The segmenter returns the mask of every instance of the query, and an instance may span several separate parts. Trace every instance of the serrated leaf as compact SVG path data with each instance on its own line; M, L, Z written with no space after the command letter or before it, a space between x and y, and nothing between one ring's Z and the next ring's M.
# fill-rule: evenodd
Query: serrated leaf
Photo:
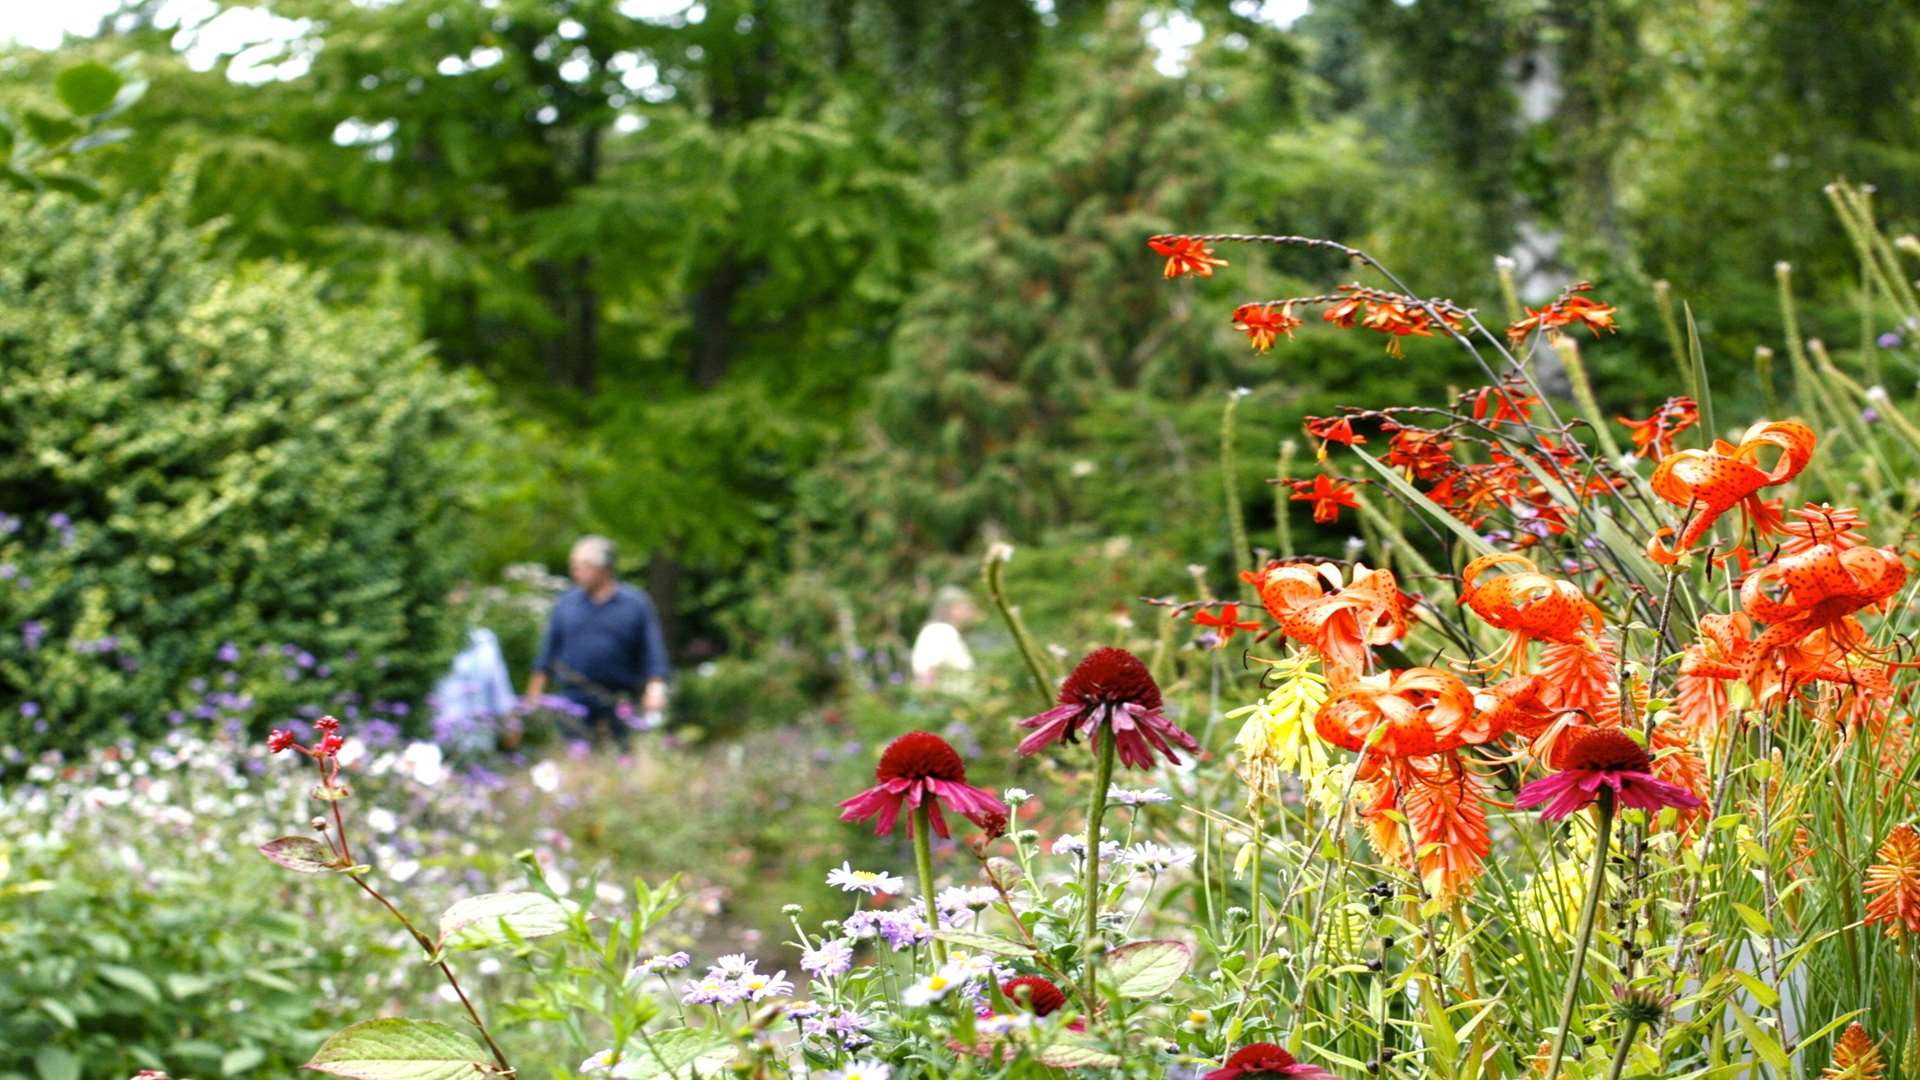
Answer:
M1035 1056L1041 1062L1052 1067L1065 1069L1082 1068L1113 1068L1122 1064L1122 1058L1102 1049L1089 1038L1079 1033L1065 1032L1057 1039L1037 1051Z
M447 910L440 919L440 948L479 948L510 942L515 938L532 939L561 932L569 926L570 912L560 902L538 893L512 892L486 894L461 900Z
M55 78L55 91L67 108L77 116L88 117L104 112L112 105L124 82L123 77L109 67L95 61L71 66L59 72Z
M1143 941L1120 946L1111 952L1107 961L1107 972L1115 992L1124 997L1143 998L1158 996L1175 985L1191 964L1192 955L1189 947L1177 941Z
M653 1080L671 1075L685 1076L690 1071L698 1075L715 1075L737 1056L737 1050L729 1041L715 1033L679 1028L651 1036L651 1047L637 1038L630 1041L620 1063L613 1067L611 1074L617 1080Z
M302 873L323 873L333 871L340 863L332 851L322 842L303 836L286 836L271 841L259 847L259 852L269 860L287 869Z
M1034 950L1025 944L990 935L963 931L940 930L934 934L936 939L964 949L1003 956L1024 958L1033 956Z
M489 1055L474 1040L443 1023L389 1017L355 1024L328 1038L303 1068L355 1080L461 1080L492 1075Z

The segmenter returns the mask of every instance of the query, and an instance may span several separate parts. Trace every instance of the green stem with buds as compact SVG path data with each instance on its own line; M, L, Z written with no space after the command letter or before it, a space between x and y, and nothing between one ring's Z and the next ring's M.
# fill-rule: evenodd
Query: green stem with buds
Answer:
M1089 804L1084 862L1084 902L1086 913L1083 949L1085 966L1084 983L1084 997L1091 1011L1096 1001L1096 945L1098 941L1099 894L1099 853L1101 825L1114 766L1116 743L1111 729L1100 732L1093 786Z
M1596 921L1596 916L1606 885L1606 871L1614 811L1613 792L1603 787L1595 804L1597 815L1597 836L1590 877L1575 941L1575 949L1559 1016L1558 1026L1552 1048L1547 1080L1558 1080L1584 973L1584 963Z
M912 808L913 822L913 840L918 874L923 894L930 933L937 935L940 925L935 895L931 850L931 825L929 803L925 801ZM948 961L944 943L936 935L931 939L932 952L936 964L943 965Z

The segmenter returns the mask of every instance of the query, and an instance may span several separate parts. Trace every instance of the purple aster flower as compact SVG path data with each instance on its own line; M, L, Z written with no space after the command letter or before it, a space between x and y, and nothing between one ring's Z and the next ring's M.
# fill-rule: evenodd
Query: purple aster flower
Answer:
M220 647L216 654L218 660L227 664L236 663L240 658L240 651L233 641L226 641Z
M26 649L30 651L37 650L47 631L43 622L36 620L29 620L21 625L20 632L23 643Z
M800 963L801 969L818 978L831 979L843 975L852 967L852 947L846 940L834 939L824 942L819 948L804 950Z
M23 718L32 719L40 716L41 712L41 706L35 701L25 701L19 707L19 713Z
M1882 334L1876 339L1876 343L1883 349L1894 349L1900 347L1903 341L1902 337L1898 331L1889 331Z

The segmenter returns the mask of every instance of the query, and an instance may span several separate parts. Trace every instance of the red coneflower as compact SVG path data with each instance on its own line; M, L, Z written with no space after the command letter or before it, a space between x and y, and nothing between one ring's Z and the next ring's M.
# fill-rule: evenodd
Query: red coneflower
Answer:
M951 836L940 809L943 803L992 835L1004 831L1010 809L990 792L967 784L963 760L950 744L933 733L913 731L894 739L884 750L875 771L877 785L841 803L843 821L861 821L877 816L875 835L890 835L903 806L927 807L932 830L943 839Z
M1153 766L1153 751L1157 749L1172 763L1179 764L1173 745L1197 755L1201 747L1189 734L1163 716L1161 693L1146 665L1125 649L1109 647L1096 650L1083 659L1061 686L1057 707L1019 722L1023 727L1037 729L1017 746L1020 753L1028 756L1057 741L1075 742L1080 735L1090 736L1094 750L1099 750L1104 732L1111 732L1120 761L1128 767L1146 770Z
M1260 1080L1267 1077L1302 1077L1311 1080L1339 1080L1333 1075L1315 1065L1299 1062L1288 1052L1276 1045L1267 1043L1255 1043L1242 1047L1227 1058L1223 1067L1205 1074L1202 1080Z
M1014 978L1004 983L1001 988L1002 992L1010 1001L1027 1009L1037 1016L1044 1017L1054 1013L1066 1005L1066 998L1062 989L1050 980L1039 976L1028 975Z
M1603 789L1610 789L1619 806L1642 809L1652 813L1669 806L1684 810L1703 806L1699 798L1681 787L1657 779L1653 774L1653 764L1647 750L1624 732L1615 728L1583 728L1567 733L1557 761L1559 772L1524 785L1516 795L1515 806L1525 808L1545 804L1540 816L1556 821L1597 802Z

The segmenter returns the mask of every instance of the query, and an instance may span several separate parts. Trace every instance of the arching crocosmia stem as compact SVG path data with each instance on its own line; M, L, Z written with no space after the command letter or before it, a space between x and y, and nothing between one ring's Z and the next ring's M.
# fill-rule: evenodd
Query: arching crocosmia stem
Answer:
M1575 939L1575 946L1551 1051L1547 1080L1558 1080L1584 973L1584 964L1601 899L1606 887L1606 866L1609 853L1611 828L1614 816L1614 797L1612 791L1602 788L1594 805L1596 816L1596 840L1590 876Z
M929 804L923 803L912 808L914 826L912 830L917 869L924 900L931 938L932 953L937 964L945 964L947 957L944 943L937 936L940 926L932 864Z
M1085 968L1083 997L1091 1010L1096 999L1096 948L1099 936L1098 921L1100 912L1099 877L1101 826L1115 761L1116 741L1110 731L1097 736L1099 744L1088 813L1083 882L1086 916L1083 948Z

